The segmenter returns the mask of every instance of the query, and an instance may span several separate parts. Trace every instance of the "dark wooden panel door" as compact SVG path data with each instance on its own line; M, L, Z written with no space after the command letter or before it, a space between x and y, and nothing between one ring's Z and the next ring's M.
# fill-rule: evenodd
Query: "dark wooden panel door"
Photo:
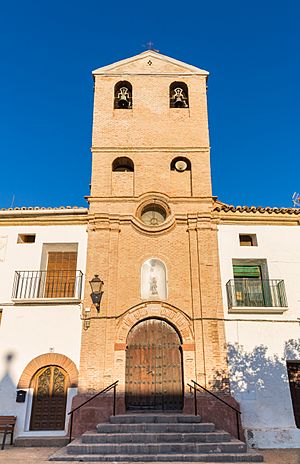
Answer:
M300 362L289 362L287 363L289 382L292 401L295 420L296 426L300 429Z
M183 400L182 352L180 339L174 328L163 320L155 319L150 319L137 324L129 333L127 341L126 364L126 405L127 409L178 410L182 408Z
M40 369L35 376L33 383L34 389L34 393L31 420L31 430L63 430L65 427L65 421L66 401L68 382L68 376L64 370L56 366L47 366L47 367Z

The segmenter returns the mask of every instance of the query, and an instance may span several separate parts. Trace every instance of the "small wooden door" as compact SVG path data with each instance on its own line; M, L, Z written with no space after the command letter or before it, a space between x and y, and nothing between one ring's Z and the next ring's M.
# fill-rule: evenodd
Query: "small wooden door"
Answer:
M162 410L178 410L182 409L183 403L183 386L181 342L179 336L173 327L164 321L157 319L150 319L137 324L130 332L127 340L126 363L126 405L127 409Z
M296 426L300 429L300 362L288 362L287 364L290 390L292 401L295 420Z
M69 382L68 375L64 370L57 366L48 366L39 370L36 374L33 380L34 393L30 429L33 430L63 430L65 427L65 417L66 407L67 389Z

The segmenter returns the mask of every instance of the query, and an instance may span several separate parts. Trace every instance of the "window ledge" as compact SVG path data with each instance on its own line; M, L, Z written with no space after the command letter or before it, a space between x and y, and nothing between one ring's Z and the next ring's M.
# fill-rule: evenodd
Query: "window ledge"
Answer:
M232 307L228 309L228 313L230 314L234 313L245 314L282 314L288 310L288 307L243 307L239 306L237 307Z
M77 304L81 303L81 299L77 298L73 298L68 297L64 298L39 298L29 299L31 298L25 299L12 299L14 305L52 305L57 304L55 305L73 304Z

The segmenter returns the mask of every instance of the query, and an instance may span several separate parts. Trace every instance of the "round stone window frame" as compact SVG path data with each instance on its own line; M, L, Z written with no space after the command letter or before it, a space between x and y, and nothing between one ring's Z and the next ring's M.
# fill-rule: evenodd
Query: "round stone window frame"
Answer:
M168 220L171 214L171 211L169 207L166 202L160 199L156 198L150 198L152 199L148 199L139 205L136 212L136 216L143 225L143 226L148 228L151 229L156 229L161 227L165 225L165 224ZM164 221L156 225L151 225L147 224L142 220L142 216L145 209L151 207L151 205L156 205L160 208L164 210L165 214L165 218Z

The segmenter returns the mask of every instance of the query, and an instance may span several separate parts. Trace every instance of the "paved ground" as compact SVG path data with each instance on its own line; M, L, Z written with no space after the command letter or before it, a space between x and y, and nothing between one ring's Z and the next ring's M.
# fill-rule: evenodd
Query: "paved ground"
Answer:
M48 457L55 452L58 448L18 448L7 446L5 450L0 452L0 464L42 464L48 461ZM264 455L266 464L300 464L300 449L289 449L285 450L281 449L277 450L267 450L259 451ZM77 464L81 464L77 460ZM59 462L55 463L59 464Z

